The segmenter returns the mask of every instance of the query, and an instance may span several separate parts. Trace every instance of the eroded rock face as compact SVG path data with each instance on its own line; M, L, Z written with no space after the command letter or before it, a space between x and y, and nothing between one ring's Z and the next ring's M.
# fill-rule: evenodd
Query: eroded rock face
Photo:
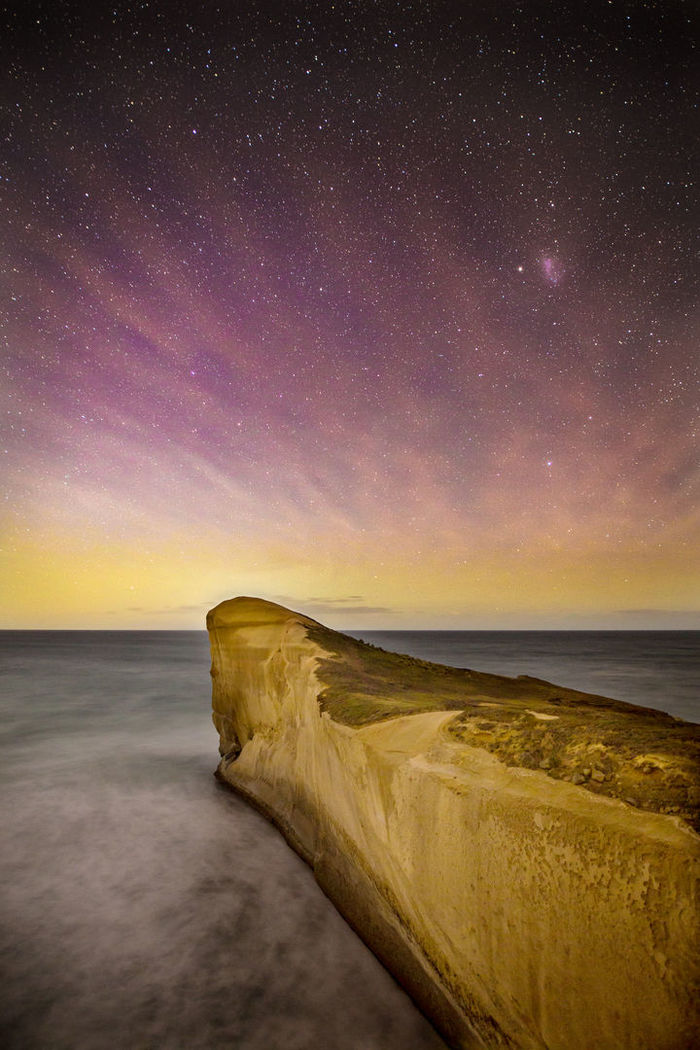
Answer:
M341 691L331 705L318 700L328 685L318 670L344 659L336 635L305 617L258 599L240 598L218 605L207 618L212 650L213 706L222 757L217 774L267 813L310 864L324 890L455 1047L507 1047L536 1050L686 1050L697 1046L700 963L697 934L700 837L680 818L642 810L578 784L552 778L551 769L514 767L464 732L464 717L452 689L442 710L433 692L416 714L398 713L383 695L343 725ZM406 682L396 681L397 694L404 697L415 668L406 668ZM504 692L513 692L512 679L502 679Z

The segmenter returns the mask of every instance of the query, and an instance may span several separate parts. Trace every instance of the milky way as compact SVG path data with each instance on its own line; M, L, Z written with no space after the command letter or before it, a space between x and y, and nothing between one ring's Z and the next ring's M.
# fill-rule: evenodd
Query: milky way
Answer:
M205 4L17 4L5 9L2 46L3 381L5 486L2 567L6 626L199 626L206 605L237 592L278 598L341 625L490 626L674 626L689 623L698 590L691 571L697 533L693 420L697 348L693 114L691 4L657 4Z

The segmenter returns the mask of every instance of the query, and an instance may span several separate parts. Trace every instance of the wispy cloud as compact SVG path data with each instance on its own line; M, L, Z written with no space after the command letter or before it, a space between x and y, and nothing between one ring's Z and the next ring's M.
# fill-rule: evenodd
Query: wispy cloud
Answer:
M363 602L364 598L362 595L350 595L352 596L333 598L311 597L304 600L309 603L322 603L330 605L344 605L355 602Z
M274 595L271 599L287 607L313 616L336 615L340 613L355 615L390 614L397 611L391 607L366 604L362 595L355 595L325 598L317 597L302 598L289 595Z
M394 608L380 606L358 605L353 606L342 606L342 612L361 615L370 614L387 614L395 612ZM312 609L317 613L327 613L331 614L340 611L337 605L330 603L319 603L315 605L309 604L305 607Z

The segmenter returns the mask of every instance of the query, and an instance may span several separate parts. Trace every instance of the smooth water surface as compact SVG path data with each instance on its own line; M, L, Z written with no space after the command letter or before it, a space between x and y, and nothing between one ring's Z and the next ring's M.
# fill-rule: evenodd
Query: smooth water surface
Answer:
M209 651L205 632L1 632L0 641L2 672L0 783L4 818L0 835L0 1046L5 1050L312 1050L439 1050L445 1044L322 894L309 870L270 824L213 779L218 742L210 718Z

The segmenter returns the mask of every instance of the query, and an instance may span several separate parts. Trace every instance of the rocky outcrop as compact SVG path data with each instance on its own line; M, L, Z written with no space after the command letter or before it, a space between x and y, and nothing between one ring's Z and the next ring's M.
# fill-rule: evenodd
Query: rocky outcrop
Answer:
M264 811L311 866L324 890L454 1047L541 1050L687 1050L697 1046L700 959L698 947L699 838L686 819L614 797L617 770L636 769L628 754L623 762L605 734L614 720L627 718L643 737L641 754L684 784L680 813L697 787L689 773L695 729L663 716L536 682L447 669L376 651L272 603L240 597L217 606L207 618L212 650L213 718L220 737L219 777ZM586 777L576 769L576 710L603 712L602 744L586 736L582 762L604 753ZM560 715L568 728L534 735Z

